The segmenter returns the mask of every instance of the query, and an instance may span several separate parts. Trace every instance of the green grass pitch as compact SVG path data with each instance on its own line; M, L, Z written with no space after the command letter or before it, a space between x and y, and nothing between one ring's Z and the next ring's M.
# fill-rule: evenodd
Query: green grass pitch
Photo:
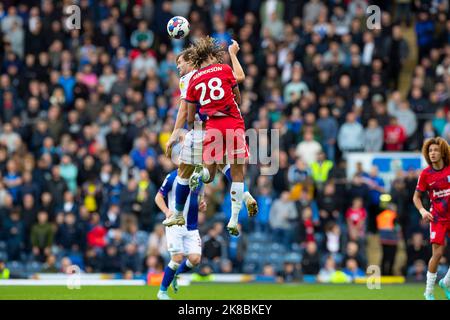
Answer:
M180 287L179 293L175 294L169 289L170 296L175 300L264 300L268 299L281 300L423 300L424 284L409 284L381 285L381 289L370 290L364 285L348 284L336 285L314 284L191 284L193 285ZM0 286L0 299L17 300L51 300L55 299L68 300L155 300L158 289L156 286L86 286L71 290L64 286ZM436 300L446 300L442 289L436 286L435 291Z

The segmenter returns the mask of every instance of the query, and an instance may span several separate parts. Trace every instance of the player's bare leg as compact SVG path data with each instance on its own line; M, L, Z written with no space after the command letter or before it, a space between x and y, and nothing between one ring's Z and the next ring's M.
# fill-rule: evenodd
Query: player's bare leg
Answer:
M249 216L252 217L256 215L258 211L258 207L257 202L254 198L249 191L245 191L245 183L244 185L244 193L243 198L244 202L246 205L248 213ZM230 183L234 182L233 181L231 175L231 166L224 161L223 164L218 164L217 166L219 171L220 170L226 176Z
M189 188L188 186L189 182L189 178L194 171L195 166L190 164L180 163L178 170L177 178L176 195L176 211L170 216L162 222L162 224L169 227L175 225L185 225L185 220L183 214L184 206L186 201L189 194Z
M242 205L244 190L244 164L232 163L231 166L231 170L232 182L230 190L231 200L231 216L228 224L227 225L227 229L231 235L237 236L239 235L238 224L238 218Z
M432 245L432 256L429 262L428 267L426 286L426 290L424 294L426 300L434 300L434 287L437 275L437 271L440 260L444 253L445 246L434 243Z

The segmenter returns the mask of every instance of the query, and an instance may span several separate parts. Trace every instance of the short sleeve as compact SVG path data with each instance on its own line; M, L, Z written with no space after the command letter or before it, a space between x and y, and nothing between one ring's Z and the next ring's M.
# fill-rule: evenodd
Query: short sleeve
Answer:
M175 181L176 175L177 177L176 171L173 172L167 175L164 181L159 190L160 193L166 198L168 194L172 188L173 184Z
M416 187L416 191L423 192L425 192L427 190L427 186L425 177L425 171L426 170L422 171L419 177L418 182Z
M189 81L189 82L187 85L186 95L184 99L187 102L192 103L196 103L197 101L196 96L195 98L194 86L193 86L191 81Z
M185 83L185 79L183 78L181 78L179 83L180 95L180 99L184 99L186 98L187 90L187 84Z
M190 80L193 74L193 72L191 72L180 78L179 86L180 92L180 99L186 99L187 92Z

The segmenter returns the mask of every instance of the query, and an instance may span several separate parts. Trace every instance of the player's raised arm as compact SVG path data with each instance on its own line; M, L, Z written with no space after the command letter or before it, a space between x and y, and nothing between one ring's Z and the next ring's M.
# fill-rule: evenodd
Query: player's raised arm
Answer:
M228 50L230 57L234 74L238 83L242 83L245 79L245 74L241 65L237 57L237 53L239 50L239 44L234 40L232 40L232 44L228 47Z
M236 85L233 89L233 93L235 97L235 100L238 105L241 104L241 97L239 87Z

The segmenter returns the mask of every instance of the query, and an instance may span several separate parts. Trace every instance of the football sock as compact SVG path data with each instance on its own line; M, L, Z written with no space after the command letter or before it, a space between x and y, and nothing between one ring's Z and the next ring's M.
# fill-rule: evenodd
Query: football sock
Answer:
M185 204L190 192L189 185L189 181L188 179L184 179L178 176L175 178L177 179L177 183L175 193L175 199L176 205L175 203L176 214L178 215L182 215L183 213Z
M192 265L189 259L185 259L181 264L179 268L177 270L176 274L178 274L190 271L194 266L195 265Z
M164 274L160 288L161 291L167 291L167 289L170 285L174 277L176 272L179 267L179 264L171 260L164 270Z
M444 278L444 282L445 286L450 287L450 266L449 269L446 274Z
M223 173L229 182L232 183L231 170L231 168L229 164L222 169L222 171ZM244 182L244 190L243 199L246 203L251 196L251 194L249 193L247 185Z
M434 291L434 287L437 276L437 273L432 273L428 271L427 273L426 290L425 294L433 294Z
M231 185L230 193L231 197L231 217L230 221L237 223L240 210L241 210L243 198L244 190L244 183L242 182L233 182Z

